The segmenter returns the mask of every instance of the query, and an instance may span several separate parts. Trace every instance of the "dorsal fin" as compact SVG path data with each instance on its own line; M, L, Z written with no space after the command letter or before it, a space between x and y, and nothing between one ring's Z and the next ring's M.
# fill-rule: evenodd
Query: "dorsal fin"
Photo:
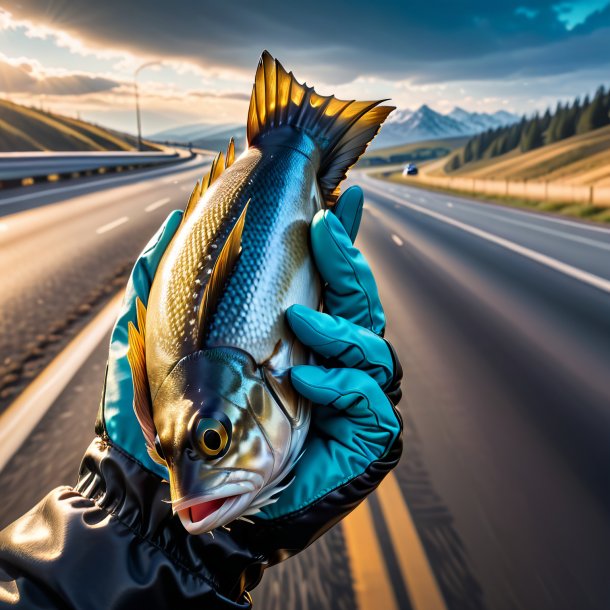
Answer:
M197 182L189 198L183 217L183 223L188 217L192 212L198 202L215 180L222 174L224 170L232 164L234 159L234 143L232 138L227 149L226 161L223 153L219 152L213 161L209 171L202 177L201 181Z
M235 155L235 151L234 138L232 137L228 145L226 154L225 165L225 169L229 167L233 164Z
M270 131L288 126L304 132L314 140L320 153L320 164L318 178L324 196L330 204L336 199L340 182L345 178L347 171L358 159L379 130L382 123L394 107L378 105L385 100L371 101L340 100L332 96L327 97L318 95L313 88L298 82L292 73L286 71L280 63L266 51L262 55L256 73L247 119L247 140L249 146L257 145Z
M201 195L201 184L198 180L192 191L186 206L183 217L182 221L183 223L192 212Z
M210 278L206 286L199 312L199 322L200 336L205 337L207 328L210 318L214 311L220 295L228 277L236 261L241 249L241 241L248 207L250 202L248 201L244 207L239 217L235 223L222 248L214 265Z
M128 345L127 358L131 369L134 394L133 407L144 436L148 453L155 462L165 465L164 461L158 455L155 449L156 428L153 421L149 386L146 368L145 347L145 340L146 308L140 299L136 297L136 308L137 326L130 322L128 324Z

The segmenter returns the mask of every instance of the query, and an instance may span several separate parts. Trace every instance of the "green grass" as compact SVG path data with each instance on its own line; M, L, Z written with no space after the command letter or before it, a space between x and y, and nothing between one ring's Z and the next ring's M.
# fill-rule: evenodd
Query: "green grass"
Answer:
M403 178L401 172L376 172L374 176L394 182L427 190L468 197L483 202L521 208L529 209L550 214L582 219L599 223L610 223L610 208L602 206L565 202L556 202L537 200L530 200L512 197L481 194L433 186L417 182L417 178L413 178L407 181Z

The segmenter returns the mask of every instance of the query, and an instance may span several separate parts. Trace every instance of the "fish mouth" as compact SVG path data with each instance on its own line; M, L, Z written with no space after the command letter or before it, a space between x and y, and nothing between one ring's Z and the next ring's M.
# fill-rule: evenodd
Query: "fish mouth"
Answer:
M224 495L206 493L206 494L184 499L172 507L175 513L177 513L184 528L191 534L201 534L225 525L239 517L252 501L258 491L248 486L241 485L231 485L225 486L232 489L223 489Z

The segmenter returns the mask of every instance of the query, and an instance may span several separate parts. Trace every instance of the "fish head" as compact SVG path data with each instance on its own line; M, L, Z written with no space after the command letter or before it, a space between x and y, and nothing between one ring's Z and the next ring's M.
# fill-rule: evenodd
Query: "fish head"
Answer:
M231 522L244 513L285 462L291 444L292 428L290 420L278 406L253 358L240 349L219 347L196 352L180 360L162 384L153 401L153 417L157 434L155 449L168 467L172 507L189 533L200 534Z

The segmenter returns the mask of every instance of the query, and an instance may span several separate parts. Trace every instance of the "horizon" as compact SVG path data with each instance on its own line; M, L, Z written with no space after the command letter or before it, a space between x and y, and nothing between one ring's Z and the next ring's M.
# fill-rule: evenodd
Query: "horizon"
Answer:
M297 31L293 25L296 14L291 8L271 2L266 15L255 12L247 3L237 2L230 13L221 12L210 22L205 6L183 2L173 15L164 14L161 2L131 3L123 23L115 23L112 3L92 9L81 0L68 3L27 2L4 2L0 7L0 40L6 53L0 53L0 97L127 132L134 133L133 72L142 65L152 62L138 76L144 136L190 124L244 123L255 67L264 46L301 80L313 84L320 93L350 99L389 98L402 112L425 105L444 115L456 108L490 114L502 110L526 117L594 92L607 79L610 44L610 0L579 2L502 2L493 7L477 2L466 9L434 3L405 9L403 2L387 0L383 10L375 10L357 1L350 16L333 5L324 5L328 18L321 24L308 14L298 16L302 26ZM334 14L340 17L337 30L327 23ZM129 29L130 18L140 22L137 33ZM318 27L306 27L314 20Z

